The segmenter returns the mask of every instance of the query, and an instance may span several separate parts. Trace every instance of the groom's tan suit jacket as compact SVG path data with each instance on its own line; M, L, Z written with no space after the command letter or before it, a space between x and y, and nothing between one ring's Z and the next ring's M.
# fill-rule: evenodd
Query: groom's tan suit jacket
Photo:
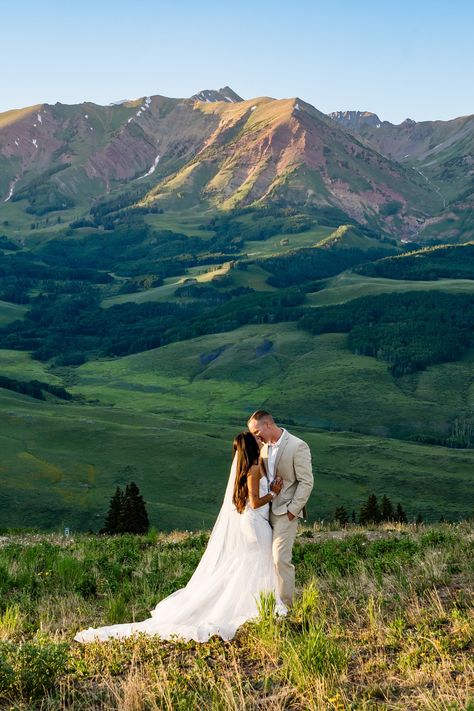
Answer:
M272 512L276 515L286 514L288 511L295 516L304 517L302 512L311 493L313 486L313 475L310 449L304 441L284 430L278 449L275 461L274 476L280 476L283 481L282 491L272 500ZM263 444L260 454L267 476L269 476L268 459L268 444Z

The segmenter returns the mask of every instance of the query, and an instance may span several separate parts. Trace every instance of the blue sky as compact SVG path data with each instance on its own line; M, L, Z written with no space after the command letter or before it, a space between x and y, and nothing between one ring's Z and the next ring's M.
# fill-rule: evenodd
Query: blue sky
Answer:
M474 112L472 30L474 23L474 3L465 0L376 2L372 0L293 0L289 2L262 0L232 2L172 0L82 0L74 6L62 0L19 0L2 8L2 22L0 111L43 102L77 103L88 100L102 104L146 95L189 96L204 88L218 88L227 84L245 98L267 95L277 98L298 96L325 112L347 109L369 110L397 124L408 117L418 120L448 119Z

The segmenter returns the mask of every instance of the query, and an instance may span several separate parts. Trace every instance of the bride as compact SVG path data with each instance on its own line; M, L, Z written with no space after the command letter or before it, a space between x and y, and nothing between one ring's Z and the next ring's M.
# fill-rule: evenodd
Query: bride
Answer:
M143 621L88 629L77 633L74 639L84 643L131 636L140 633L159 636L165 640L174 637L206 643L212 635L218 635L226 640L231 639L239 626L248 620L258 617L259 598L262 593L273 593L275 597L275 612L282 616L288 611L278 595L272 551L272 531L269 521L270 502L283 486L281 480L275 480L270 487L263 468L259 461L259 447L252 433L244 432L236 436L233 443L234 456L223 504L204 553L193 575L186 586L163 600L151 611L151 617Z

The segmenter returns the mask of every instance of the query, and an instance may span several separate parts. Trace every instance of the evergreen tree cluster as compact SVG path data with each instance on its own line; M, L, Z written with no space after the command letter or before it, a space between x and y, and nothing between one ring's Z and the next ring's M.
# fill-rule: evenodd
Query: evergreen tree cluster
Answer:
M330 246L317 246L300 248L284 254L265 258L255 262L272 275L266 280L270 285L282 288L333 276L357 264L373 259L378 259L387 253L383 248L368 251L355 248L349 248L342 250L332 250Z
M65 400L72 400L72 395L62 387L60 386L53 385L36 380L26 381L21 381L4 376L0 376L0 388L3 388L29 396L39 400L46 400L44 392L48 392L58 398Z
M142 534L147 533L149 526L149 520L144 500L135 482L131 482L130 484L126 485L125 492L118 486L110 501L108 513L105 519L104 526L99 533L110 534L119 534L123 533Z
M474 279L474 242L460 245L439 245L428 247L403 255L387 257L378 261L357 266L353 271L371 277L379 277L402 280L414 280L463 279Z
M407 517L405 512L402 507L400 501L395 508L388 497L384 494L379 504L376 494L371 493L360 509L359 518L359 524L364 525L385 522L394 522L407 523ZM349 523L349 514L344 506L340 506L336 508L334 515L334 520L338 522L342 527ZM352 511L351 522L356 523L356 516L354 511ZM419 517L416 522L420 522Z
M430 364L448 362L459 359L474 342L474 295L454 294L432 291L421 292L391 293L359 298L343 304L306 310L298 325L316 335L324 333L348 333L348 346L356 354L374 357L388 362L390 372L396 377L426 368Z

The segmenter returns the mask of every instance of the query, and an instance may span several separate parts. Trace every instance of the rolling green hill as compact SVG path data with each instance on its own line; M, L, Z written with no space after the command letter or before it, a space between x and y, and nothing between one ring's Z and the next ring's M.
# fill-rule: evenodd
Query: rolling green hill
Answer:
M35 525L50 529L62 524L84 529L98 529L114 487L134 478L145 494L153 523L165 529L209 526L217 510L229 462L230 442L255 406L268 406L291 430L307 439L312 447L317 481L310 508L312 519L330 517L338 504L356 509L372 489L404 502L411 516L419 512L434 521L442 514L456 518L471 514L470 475L474 461L474 452L400 441L392 437L447 433L454 420L468 410L473 391L472 354L459 363L442 364L395 381L381 362L349 353L342 334L312 336L291 325L246 326L231 333L207 336L119 359L89 362L78 368L52 371L20 352L0 352L0 371L6 375L62 383L81 400L73 403L42 402L0 389L2 446L0 514L5 525Z
M56 530L64 525L76 530L99 530L114 488L133 480L138 483L147 503L152 524L164 530L204 528L211 525L220 506L230 463L232 438L242 427L242 420L235 417L233 425L210 421L202 416L196 421L181 420L120 408L107 408L91 405L54 405L30 400L24 396L0 391L2 448L0 510L2 526L31 526ZM472 510L470 500L473 453L351 433L329 433L291 426L291 430L308 440L313 453L316 484L309 506L310 520L331 518L337 505L357 509L371 491L388 494L395 501L401 500L411 518L421 512L426 520L437 520L441 514L452 519L469 516Z

